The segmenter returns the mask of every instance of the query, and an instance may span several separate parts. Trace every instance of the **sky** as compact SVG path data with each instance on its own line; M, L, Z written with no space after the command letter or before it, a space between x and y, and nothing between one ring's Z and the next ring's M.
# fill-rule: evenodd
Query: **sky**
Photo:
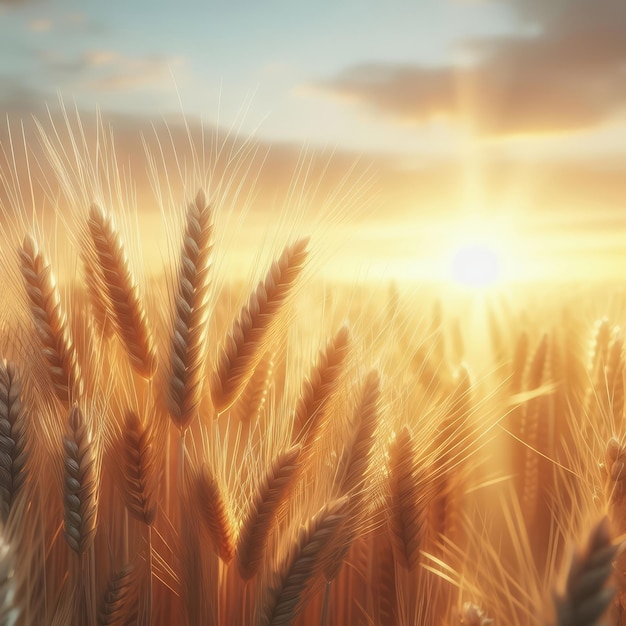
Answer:
M165 118L174 127L182 111L192 125L231 129L236 136L253 139L271 154L258 185L270 187L288 184L284 160L296 162L304 144L310 154L338 153L328 180L335 181L350 159L367 164L376 181L376 202L359 236L379 239L384 231L389 249L407 237L425 244L457 214L461 230L470 211L507 223L532 254L596 254L611 252L618 267L626 263L619 236L626 232L626 214L623 209L626 151L626 6L622 0L459 0L303 2L197 2L0 0L0 114L23 121L57 108L59 99L76 107L87 121L99 111L115 120L124 139ZM128 151L139 154L142 142L128 140Z

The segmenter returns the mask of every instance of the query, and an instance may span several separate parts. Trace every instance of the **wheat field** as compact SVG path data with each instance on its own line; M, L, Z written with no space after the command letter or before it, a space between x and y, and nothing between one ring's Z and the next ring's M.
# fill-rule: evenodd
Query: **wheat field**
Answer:
M432 286L404 287L393 282L332 285L315 278L324 256L325 222L308 231L303 220L279 218L275 237L262 248L248 281L235 280L221 260L230 239L225 233L229 193L240 171L211 178L193 158L179 196L151 163L168 242L158 274L148 274L142 254L152 246L128 207L136 202L111 145L103 141L94 152L79 132L66 152L49 132L40 131L51 172L45 180L45 202L54 208L52 220L29 205L28 187L19 182L21 166L34 181L36 165L5 156L1 179L5 191L0 248L0 509L3 526L0 571L3 625L167 625L362 626L593 624L604 615L609 624L621 624L626 603L626 561L618 547L626 526L624 415L624 333L626 302L623 292L607 287L554 288L528 286L517 290L515 301L494 294L477 308L468 298L454 298Z

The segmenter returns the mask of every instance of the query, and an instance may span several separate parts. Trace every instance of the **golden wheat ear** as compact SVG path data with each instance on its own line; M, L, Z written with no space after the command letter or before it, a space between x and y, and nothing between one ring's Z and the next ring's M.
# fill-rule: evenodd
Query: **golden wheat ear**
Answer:
M293 423L292 443L302 443L305 447L309 447L321 433L326 425L330 400L337 389L349 349L350 343L350 331L348 325L344 324L328 342L324 349L320 352L317 359L308 376L303 383L296 407Z
M171 348L171 358L168 391L169 408L172 418L179 428L184 430L196 414L201 400L209 315L209 299L213 225L211 208L206 200L204 192L200 190L195 199L188 207L185 230L179 265L179 270Z
M94 204L90 208L88 223L89 229L112 310L112 317L118 335L124 346L133 367L139 374L149 379L154 375L157 365L157 355L145 309L139 295L139 288L134 277L120 236L113 223L111 216L104 213L101 208Z
M56 281L50 265L45 256L39 249L32 236L27 235L19 251L20 267L35 329L40 345L42 354L48 365L47 370L57 397L68 410L72 402L81 396L83 388L78 360L65 315L63 311Z
M26 465L28 458L26 443L26 418L21 402L22 385L17 367L3 359L0 363L0 512L5 526L12 506L19 494L26 479Z
M307 246L310 239L304 238L286 247L278 260L273 263L264 281L260 282L249 298L248 302L241 310L219 351L216 367L211 378L211 396L216 413L220 413L230 408L240 395L263 355L279 314L283 308L304 266L308 253Z
M98 626L123 626L136 623L138 615L137 594L137 587L133 569L130 565L126 565L113 575L107 587L98 616Z
M236 553L238 569L242 578L246 580L252 578L258 571L264 555L270 534L281 506L289 497L300 467L299 460L302 446L293 446L276 457L257 488L238 535Z
M64 440L65 457L64 468L64 501L65 515L64 526L65 536L69 546L78 554L82 554L91 544L95 536L97 524L97 484L94 449L89 430L84 421L83 414L75 404L69 412L69 428Z
M235 551L234 535L230 509L218 482L208 465L204 463L197 474L192 478L190 504L196 508L218 556L226 563L232 561Z
M151 426L144 427L138 415L133 410L127 412L122 444L122 471L124 480L123 489L123 495L126 506L131 514L137 519L148 525L153 523L157 511L156 492L157 482L155 452Z
M615 594L614 589L607 589L605 586L613 571L613 560L621 549L620 545L612 545L611 540L609 519L605 517L591 530L585 550L575 556L569 570L564 594L554 598L558 626L594 626L607 609Z
M286 626L293 623L314 590L314 585L321 580L320 574L328 563L330 547L345 519L349 498L344 497L323 507L301 530L295 544L277 570L273 572L270 586L264 590L264 600L260 620L262 626Z
M394 554L397 562L405 568L411 570L418 564L425 534L426 512L424 489L424 478L418 470L415 459L416 455L413 440L408 428L404 427L393 441L389 451L389 476L388 521L390 534L394 548Z

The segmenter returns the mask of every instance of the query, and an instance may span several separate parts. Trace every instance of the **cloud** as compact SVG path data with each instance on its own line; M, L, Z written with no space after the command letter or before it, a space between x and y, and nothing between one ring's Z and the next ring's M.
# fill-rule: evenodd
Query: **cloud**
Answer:
M99 91L116 91L126 89L155 88L170 87L170 68L178 67L184 64L184 59L180 57L163 57L159 56L137 57L128 57L113 52L103 51L86 53L84 58L88 66L92 68L101 68L101 75L87 81L92 88Z
M567 3L557 0L553 3L517 0L521 20L538 26L534 36L495 37L463 42L463 53L472 59L472 63L431 66L370 63L350 67L331 79L314 85L317 89L336 97L347 98L367 106L375 113L389 115L398 120L413 123L422 123L441 115L468 121L484 134L495 135L531 132L566 131L594 126L606 120L619 111L626 98L626 4L617 0L598 0L590 12L588 2L576 0Z
M103 92L138 89L154 89L171 88L170 69L185 66L185 59L179 56L169 57L155 55L143 56L127 56L111 50L100 49L86 51L79 55L67 58L54 50L39 50L39 58L46 66L48 73L56 73L80 82L91 90Z

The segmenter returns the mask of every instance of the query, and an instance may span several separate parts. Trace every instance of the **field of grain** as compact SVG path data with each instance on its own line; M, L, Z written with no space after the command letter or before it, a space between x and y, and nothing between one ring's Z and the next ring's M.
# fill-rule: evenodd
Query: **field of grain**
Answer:
M28 191L8 165L1 178L6 194L0 242L0 508L4 536L0 559L2 624L46 625L167 625L362 626L592 624L607 610L610 624L621 624L626 600L625 560L615 547L626 528L624 416L624 333L626 298L617 286L528 284L477 294L418 284L372 281L351 285L319 280L326 223L308 231L303 222L282 220L271 243L260 241L257 267L250 267L248 282L233 278L221 260L230 241L225 232L223 189L203 176L186 175L181 195L159 196L169 246L160 252L160 271L148 273L142 257L152 244L125 206L133 198L112 154L73 147L66 155L44 134L43 141L54 174L47 179L52 221L28 204ZM610 576L615 594L603 587Z

